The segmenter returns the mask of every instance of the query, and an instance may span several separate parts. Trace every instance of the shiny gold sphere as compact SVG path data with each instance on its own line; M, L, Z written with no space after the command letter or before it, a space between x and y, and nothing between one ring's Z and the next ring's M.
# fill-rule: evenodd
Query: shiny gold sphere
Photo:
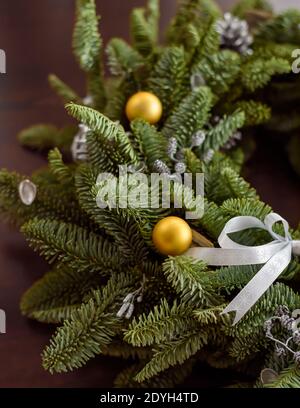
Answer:
M159 252L165 255L169 255L174 256L179 255L185 252L190 246L192 242L192 231L189 225L183 219L173 216L169 216L159 221L155 226L153 230L152 237L153 242L155 246Z
M141 91L131 96L128 101L126 105L126 112L127 118L131 121L138 118L144 119L146 121L151 124L156 124L161 118L163 109L162 104L158 97L151 93L147 92L143 92Z

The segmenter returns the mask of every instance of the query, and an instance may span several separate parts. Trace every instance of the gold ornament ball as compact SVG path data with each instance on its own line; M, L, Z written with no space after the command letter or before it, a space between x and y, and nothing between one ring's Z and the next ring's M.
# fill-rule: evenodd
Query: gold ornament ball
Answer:
M155 226L153 230L152 237L153 242L155 246L159 252L165 255L169 255L174 256L179 255L185 252L190 246L192 242L192 231L189 225L182 219L178 217L173 216L169 216L159 221Z
M141 91L131 96L126 105L126 112L127 118L131 121L138 118L143 119L151 124L156 124L161 118L163 109L162 104L158 97L151 93L147 92L143 92Z

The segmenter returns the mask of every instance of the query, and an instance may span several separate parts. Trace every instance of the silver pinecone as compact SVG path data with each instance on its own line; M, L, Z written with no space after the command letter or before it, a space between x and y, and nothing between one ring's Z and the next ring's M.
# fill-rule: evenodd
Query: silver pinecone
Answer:
M221 36L221 44L224 48L228 48L238 52L244 55L248 55L252 53L251 46L253 42L253 38L250 32L248 24L245 20L241 20L230 13L225 13L224 18L217 21L216 26L216 30Z

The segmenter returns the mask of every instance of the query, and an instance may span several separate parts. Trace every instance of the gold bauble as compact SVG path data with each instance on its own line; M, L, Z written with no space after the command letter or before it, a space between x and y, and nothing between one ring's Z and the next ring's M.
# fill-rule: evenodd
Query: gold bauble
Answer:
M163 109L162 104L158 97L151 93L147 92L141 92L138 92L130 97L126 105L126 112L127 118L131 121L138 118L143 119L151 124L156 124L161 118Z
M152 237L153 242L155 246L159 252L165 255L169 255L174 256L179 255L185 252L190 246L192 242L192 231L189 225L182 219L178 217L173 216L169 216L159 221L155 226L153 230Z

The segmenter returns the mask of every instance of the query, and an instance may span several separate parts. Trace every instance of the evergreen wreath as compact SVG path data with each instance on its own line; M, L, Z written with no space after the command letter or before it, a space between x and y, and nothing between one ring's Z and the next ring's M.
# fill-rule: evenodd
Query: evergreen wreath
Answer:
M184 381L197 361L204 361L218 369L228 368L248 374L249 383L232 386L300 387L300 367L294 360L274 354L274 344L265 334L265 324L282 305L289 310L300 309L299 279L300 273L299 258L295 258L278 280L235 327L230 316L219 314L233 297L257 273L257 266L236 266L212 268L197 260L182 255L173 257L159 255L152 244L151 235L154 225L160 220L171 215L182 217L185 209L118 208L101 210L96 203L97 190L96 181L99 172L117 173L119 165L137 166L143 162L148 173L154 172L158 160L173 171L174 162L168 153L171 138L175 138L181 161L190 173L205 172L205 211L203 217L189 221L190 225L217 245L218 236L229 219L243 215L252 215L262 220L273 210L260 200L258 194L240 175L245 155L240 146L228 151L224 148L235 134L276 119L262 95L277 86L278 76L291 73L291 52L295 40L288 28L300 23L300 14L288 13L275 17L264 0L243 0L231 13L243 20L248 18L253 38L251 53L240 52L240 48L227 48L216 27L224 15L211 0L182 0L168 30L166 46L158 45L159 0L149 0L147 9L133 9L130 22L132 46L118 38L112 39L105 49L111 78L104 77L103 46L98 29L98 20L94 0L77 0L76 21L73 38L74 53L87 79L87 98L82 98L54 74L49 77L50 84L66 104L66 111L81 124L89 128L86 137L87 156L84 161L67 162L63 155L70 149L79 128L70 126L59 129L51 125L38 125L20 132L20 142L25 146L49 151L49 167L32 174L31 181L37 188L36 198L30 206L20 200L19 186L26 176L4 170L0 171L0 208L2 213L19 226L31 246L49 261L52 269L25 293L21 301L21 310L24 315L40 322L57 324L58 328L42 356L43 367L52 373L66 372L80 367L99 354L135 359L134 363L119 374L115 382L116 386L170 387ZM151 92L159 98L163 107L163 116L155 126L139 118L129 122L125 114L125 106L129 98L140 90ZM265 243L268 238L263 232L249 230L238 235L237 240L246 245ZM268 384L261 383L260 372L267 367L279 374ZM124 304L134 304L126 319L124 315ZM300 228L291 232L294 239L300 239ZM286 34L282 45L276 40L282 32ZM277 327L277 338L283 329ZM195 86L196 78L203 84Z

